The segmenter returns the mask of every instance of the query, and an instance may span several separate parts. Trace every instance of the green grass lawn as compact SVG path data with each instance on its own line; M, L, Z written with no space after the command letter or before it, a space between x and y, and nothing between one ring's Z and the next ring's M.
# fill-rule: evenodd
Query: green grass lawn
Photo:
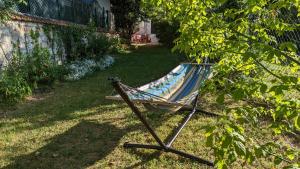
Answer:
M155 151L137 150L125 150L122 146L125 141L135 142L154 143L154 141L127 107L124 103L105 100L105 96L111 94L112 88L107 78L111 76L119 76L126 84L137 86L161 77L182 61L182 57L171 54L168 49L153 47L151 48L141 48L131 53L118 56L114 65L107 70L96 73L80 81L61 83L54 86L54 90L50 93L36 95L28 99L25 103L19 104L12 110L8 111L2 110L0 114L0 168L106 168L159 168L199 168L200 164L166 153L159 155ZM174 145L179 149L209 158L209 151L203 147L204 143L200 127L213 119L197 116L184 130ZM151 112L146 114L159 134L164 138L171 133L172 129L185 115L179 114Z
M37 168L43 169L52 168L141 168L209 168L204 165L167 153L160 154L155 151L145 150L126 150L121 146L126 142L154 143L154 141L124 103L105 100L105 96L111 94L113 90L107 78L111 76L119 76L123 82L129 85L136 86L147 83L164 75L181 62L184 58L171 54L169 50L161 47L152 47L150 48L140 48L130 53L117 56L115 64L107 70L96 73L82 80L56 84L52 93L40 94L28 98L26 102L19 104L12 111L1 110L0 115L0 168L22 168L26 169ZM200 128L208 123L214 122L214 118L201 115L196 115L186 127L174 143L175 148L212 160L211 151L205 147L203 132ZM184 114L176 113L149 112L145 114L161 137L165 138L171 133L173 128L183 119ZM218 110L218 106L205 104L207 110Z

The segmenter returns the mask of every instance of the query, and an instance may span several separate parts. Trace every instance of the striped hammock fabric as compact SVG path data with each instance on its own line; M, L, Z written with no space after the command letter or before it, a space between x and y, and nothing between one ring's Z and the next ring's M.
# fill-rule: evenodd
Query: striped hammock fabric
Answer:
M163 109L167 109L172 111L176 111L181 108L191 106L192 102L196 97L199 92L200 87L203 85L206 79L210 78L211 74L211 65L207 64L199 64L183 63L176 67L169 73L163 77L157 80L137 88L132 88L128 86L122 84L123 89L126 91L130 99L134 102L138 102L142 103L147 107L151 106L155 108ZM107 96L106 99L121 100L123 99L118 95L114 96Z

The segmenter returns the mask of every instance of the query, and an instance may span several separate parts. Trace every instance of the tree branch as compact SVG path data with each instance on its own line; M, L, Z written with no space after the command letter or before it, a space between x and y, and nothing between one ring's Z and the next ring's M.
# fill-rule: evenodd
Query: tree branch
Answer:
M265 46L271 47L272 49L278 52L288 59L294 62L299 65L300 65L300 61L297 60L293 58L287 54L278 49L274 48L273 46L267 45L258 41L259 40L253 39L253 38L249 36L244 34L232 29L229 29L232 31L239 35L240 35L256 43L261 44Z

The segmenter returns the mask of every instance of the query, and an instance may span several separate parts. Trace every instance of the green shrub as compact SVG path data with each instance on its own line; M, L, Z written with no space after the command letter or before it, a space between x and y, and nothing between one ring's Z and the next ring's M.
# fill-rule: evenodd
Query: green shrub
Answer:
M90 33L88 29L85 29L81 27L76 26L64 27L66 26L62 26L52 30L58 34L58 36L62 39L65 51L66 51L67 56L66 56L68 61L73 61L82 57L85 56L87 44L87 43L83 40L87 38L89 33Z
M31 94L31 88L30 86L22 76L22 75L17 73L13 75L11 74L2 73L1 77L0 78L0 103L14 103L19 101L23 99L27 96Z
M111 53L124 53L125 51L125 49L123 45L121 44L125 44L124 39L117 37L114 37L110 38L111 43L110 52Z
M51 58L49 50L40 46L37 39L40 35L36 32L31 32L31 36L33 40L33 48L31 52L27 54L21 53L19 47L19 41L14 45L14 49L13 56L11 60L4 70L1 71L0 86L0 96L1 102L9 103L13 103L17 102L25 97L31 93L31 91L45 85L50 86L57 80L62 80L67 71L65 67L61 65L56 64Z
M112 53L120 53L124 52L124 48L122 46L121 39L118 37L109 37L104 34L99 34L97 35L92 35L88 37L88 44L86 49L88 57L89 56L90 56L98 58L100 57L101 59L105 54Z
M92 57L100 57L100 59L104 55L108 53L115 53L124 52L121 39L118 37L110 37L103 33L97 32L97 28L92 24L87 27L81 27L76 25L72 25L67 27L63 26L44 26L43 29L48 38L50 44L58 44L62 43L61 46L63 46L66 56L67 61L71 62L76 60L81 59Z
M18 58L14 60L22 60L18 62L22 64L22 66L19 66L19 71L22 71L25 79L31 86L34 89L39 87L39 85L52 85L55 80L60 80L66 73L66 72L63 66L57 65L52 59L51 61L51 56L49 50L46 48L41 47L38 41L39 33L31 31L31 36L33 40L33 45L34 45L31 53L26 56L19 54L14 57Z
M1 78L0 87L0 100L6 102L16 102L22 99L27 95L31 93L32 90L43 87L52 85L57 80L63 80L68 71L65 66L56 64L51 58L48 48L43 48L38 41L39 36L39 30L35 31L31 31L30 34L32 40L33 50L24 54L21 52L19 47L20 45L18 41L14 46L14 50L12 59L6 68L0 74ZM67 53L69 52L67 59L70 61L85 57L92 57L96 59L101 59L106 53L111 53L123 51L120 38L111 38L103 34L94 35L96 34L91 30L74 27L67 28L63 27L56 28L51 26L50 29L46 31L50 38L49 31L59 32L62 37L62 41L65 41L65 48Z
M27 74L24 70L25 66L24 65L24 59L19 49L20 48L16 48L17 44L19 43L18 41L16 45L15 43L14 45L15 49L13 53L13 56L9 63L4 69L5 70L1 70L0 77L0 103L2 103L11 104L19 101L23 99L28 95L31 94L31 88L29 84L25 78Z
M48 48L44 48L40 47L38 44L34 46L32 53L28 56L27 55L24 64L24 70L21 70L26 72L25 76L28 83L32 85L33 88L38 88L39 83L40 84L45 85L45 84L50 85L52 85L55 80L60 80L64 74L66 74L63 68L63 66L60 66L55 63L51 60L51 57Z
M93 35L89 36L87 40L88 40L87 51L87 55L95 57L103 56L104 54L108 53L112 44L109 38L106 36L102 34L98 35Z
M179 32L178 31L179 27L179 23L175 22L167 21L153 21L153 25L157 38L158 36L159 42L168 47L172 47L175 45L174 42L179 36Z

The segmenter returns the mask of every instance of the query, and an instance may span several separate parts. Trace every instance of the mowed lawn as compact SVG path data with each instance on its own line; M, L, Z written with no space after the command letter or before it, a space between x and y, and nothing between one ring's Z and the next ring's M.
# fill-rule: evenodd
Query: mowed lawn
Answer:
M208 168L205 166L171 154L165 153L160 154L155 151L145 150L127 150L122 147L123 143L128 142L154 143L154 141L124 103L106 100L105 96L111 94L113 90L107 78L111 76L119 76L124 83L134 86L138 86L156 79L167 73L182 61L184 57L171 54L168 49L160 47L144 47L127 54L123 54L116 57L116 63L107 70L96 73L79 81L60 83L54 86L54 90L49 93L39 94L29 98L23 103L18 105L12 110L1 110L0 117L0 168L22 168L26 169L37 168L43 169L52 168L153 168ZM174 144L176 148L210 159L210 151L204 147L204 137L200 127L210 122L214 118L197 115L182 132ZM183 119L184 113L145 112L145 116L151 121L153 126L161 137L165 138L172 132L172 128Z
M37 94L29 98L24 102L9 110L0 109L0 168L7 169L41 169L112 168L151 168L155 169L162 168L210 168L204 165L180 157L176 155L149 150L130 150L122 148L125 142L142 143L155 143L153 139L124 103L106 100L105 96L112 94L113 90L107 78L113 76L119 76L124 83L133 86L138 86L160 78L186 58L171 53L169 49L158 47L141 47L129 53L116 56L116 63L107 70L95 73L79 81L56 84L50 93ZM213 161L212 151L205 147L204 131L200 129L209 123L213 125L217 119L197 113L172 145L176 148ZM153 112L146 112L141 105L144 114L161 137L165 139L172 133L172 129L183 119L186 113ZM270 132L260 128L259 131L247 131L263 143L270 140L282 141L286 144L298 144L299 142L286 136L275 136ZM222 107L217 105L213 96L208 95L200 99L200 106L209 111L220 113ZM260 161L268 168L272 168L270 163L273 159L269 159ZM241 163L237 162L234 168L241 169ZM258 164L253 167L243 167L246 168L263 168ZM228 101L234 107L236 103ZM261 136L256 133L267 133Z

